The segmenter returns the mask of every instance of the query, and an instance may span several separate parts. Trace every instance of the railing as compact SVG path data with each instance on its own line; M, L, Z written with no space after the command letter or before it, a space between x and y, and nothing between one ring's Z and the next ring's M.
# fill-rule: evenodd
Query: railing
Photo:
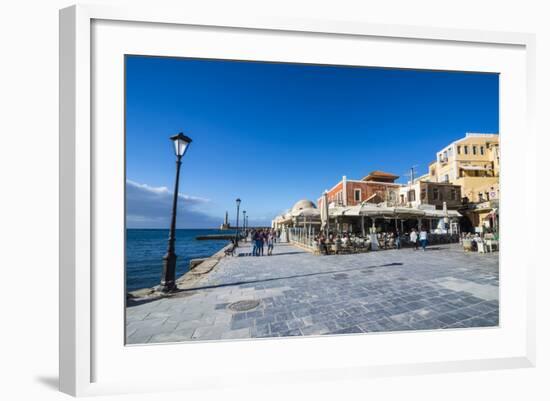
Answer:
M317 247L315 240L315 236L319 233L313 227L309 228L297 227L289 228L288 233L288 240L295 245L305 248L310 251L315 251Z

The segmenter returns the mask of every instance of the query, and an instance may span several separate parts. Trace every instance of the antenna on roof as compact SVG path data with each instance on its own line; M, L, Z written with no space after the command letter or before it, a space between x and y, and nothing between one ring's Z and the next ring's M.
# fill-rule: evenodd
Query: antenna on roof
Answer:
M416 164L412 166L411 166L408 172L402 173L405 175L409 175L410 179L409 183L412 184L413 184L415 179L415 175L416 171L415 170L418 165Z

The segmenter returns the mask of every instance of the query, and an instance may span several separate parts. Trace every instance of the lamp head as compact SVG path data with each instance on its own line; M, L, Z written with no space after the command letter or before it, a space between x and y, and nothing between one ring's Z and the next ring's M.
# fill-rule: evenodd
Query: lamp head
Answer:
M173 141L176 156L181 157L183 157L189 145L192 141L191 138L188 137L181 132L169 138Z

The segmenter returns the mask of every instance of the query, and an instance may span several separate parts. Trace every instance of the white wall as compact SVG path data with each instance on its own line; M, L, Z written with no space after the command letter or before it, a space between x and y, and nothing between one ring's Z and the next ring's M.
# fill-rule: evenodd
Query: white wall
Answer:
M0 64L0 168L2 189L0 199L0 270L1 274L0 355L2 382L0 389L4 399L52 400L67 398L54 390L57 377L57 322L58 146L58 8L70 5L73 1L53 0L3 1L0 28L1 57ZM538 115L546 119L537 121L539 133L550 133L547 117L549 104L550 40L549 11L544 9L544 1L463 0L459 2L424 0L295 1L289 0L201 2L155 0L157 8L170 3L184 4L191 12L194 8L227 14L237 13L287 15L303 17L449 27L537 32ZM538 317L539 365L537 369L379 379L358 383L354 382L326 383L314 387L296 386L289 388L255 388L227 391L223 395L217 390L205 395L189 394L186 399L283 399L432 399L461 400L550 399L547 381L550 376L548 341L550 337L548 321L550 269L540 267L538 277ZM130 400L166 399L177 395L160 394L125 397ZM548 148L548 140L539 134L540 144L533 144L532 149ZM132 3L120 0L95 2L117 4ZM531 239L544 241L541 224L541 233ZM548 192L547 185L537 189Z

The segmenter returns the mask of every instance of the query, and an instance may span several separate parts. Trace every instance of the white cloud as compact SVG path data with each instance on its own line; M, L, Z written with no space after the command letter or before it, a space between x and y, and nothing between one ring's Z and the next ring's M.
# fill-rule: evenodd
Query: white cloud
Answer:
M155 187L147 184L135 182L131 180L126 180L126 219L128 228L168 228L171 214L172 201L173 193L167 187ZM191 196L179 193L177 224L178 228L214 228L221 224L223 217L214 217L200 210L201 206L211 201L205 198L196 196Z
M167 187L163 186L159 187L155 187L145 184L140 183L127 179L126 182L127 186L131 186L142 190L148 192L161 196L168 195L172 196L172 192ZM206 202L210 202L210 200L206 198L199 197L186 195L178 192L178 198L181 199L193 202L202 203Z

